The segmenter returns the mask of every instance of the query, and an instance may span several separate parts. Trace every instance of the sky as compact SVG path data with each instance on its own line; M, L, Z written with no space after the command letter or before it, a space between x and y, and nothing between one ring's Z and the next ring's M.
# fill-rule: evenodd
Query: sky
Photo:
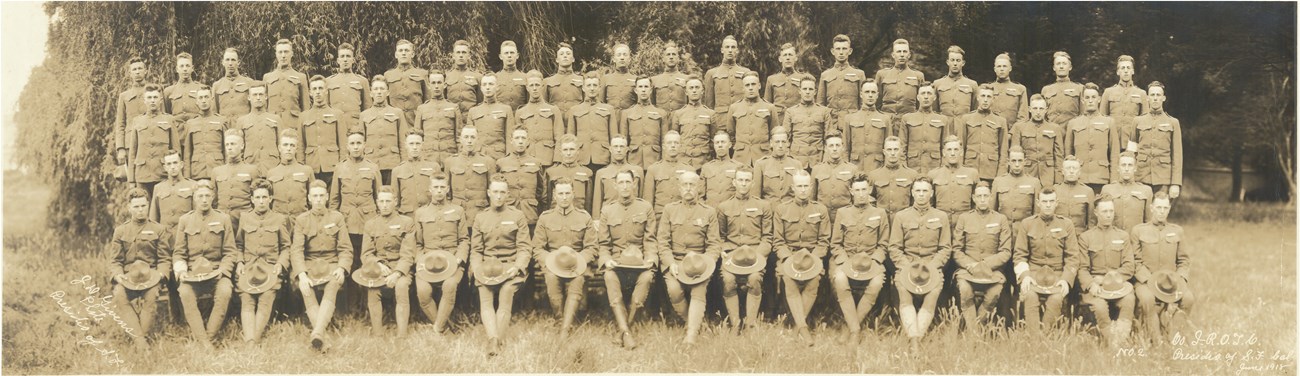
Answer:
M18 99L29 78L32 69L41 64L45 56L45 45L48 38L48 18L43 11L41 2L18 2L2 1L0 5L0 116L3 116L2 151L4 169L12 168L12 141L17 133L14 118Z

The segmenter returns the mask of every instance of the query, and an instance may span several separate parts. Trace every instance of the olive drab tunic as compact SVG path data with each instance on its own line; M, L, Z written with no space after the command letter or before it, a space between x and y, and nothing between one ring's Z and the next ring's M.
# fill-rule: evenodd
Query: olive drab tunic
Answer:
M466 263L469 259L471 220L466 216L466 212L458 205L450 203L445 203L440 205L431 204L418 208L414 214L414 227L403 241L403 249L409 249L413 255L418 256L430 251L441 250L451 253L462 263Z
M149 209L149 219L162 225L168 234L162 234L166 238L179 221L180 216L193 210L193 202L192 198L195 186L195 181L185 178L181 178L174 183L169 180L164 180L155 185Z
M1137 225L1146 222L1150 218L1149 205L1153 197L1153 191L1151 187L1137 182L1118 182L1103 186L1100 193L1115 198L1115 226L1126 231Z
M644 167L660 160L662 140L663 135L671 129L671 115L668 111L655 107L636 103L620 112L620 119L618 127L628 138L629 146L627 158L628 163Z
M737 168L743 165L739 162L730 158L711 160L702 166L700 175L704 184L704 201L708 205L717 207L723 202L733 197L736 192L734 181ZM758 176L760 172L754 171L753 183L750 187L751 194L754 198L760 196L761 183Z
M113 141L115 149L122 149L127 148L126 135L131 120L140 115L146 113L147 107L143 100L144 86L132 87L120 93L117 99L114 124L114 134Z
M812 199L825 205L832 216L839 208L847 206L853 202L850 192L850 179L859 173L858 166L846 160L842 160L836 164L829 161L819 163L812 167L813 187L815 193Z
M1009 129L1008 123L1002 118L989 112L976 111L962 116L953 122L953 128L965 151L963 164L976 169L981 180L992 180L1001 172L1005 170L1007 161L1003 157L1009 152L1004 149Z
M890 227L890 217L884 209L868 205L850 205L837 210L832 225L829 251L831 255L830 263L837 267L841 266L854 254L866 252L872 260L882 265L888 254L887 246Z
M727 120L727 129L730 134L734 135L733 158L744 164L750 164L771 152L769 142L772 129L778 124L777 114L779 110L775 105L760 99L752 102L744 100L731 104L728 110L719 110L718 116L724 116Z
M263 80L268 86L267 112L278 114L288 127L298 127L301 112L309 105L308 76L291 68L287 69L277 69L265 74Z
M251 210L241 214L238 230L234 238L240 252L236 259L237 263L242 263L246 266L260 259L270 265L287 269L291 266L290 258L292 239L289 230L289 224L286 215L272 211L260 215ZM273 289L279 289L279 278L272 278L275 280ZM277 268L276 274L280 273Z
M508 106L511 111L517 109L527 102L529 97L526 88L526 73L512 67L507 68L495 73L497 80L497 90L496 101L500 103Z
M538 266L543 265L550 252L564 246L568 246L583 256L588 264L594 262L597 256L595 230L591 215L583 209L573 207L567 209L553 208L542 213L537 221L531 247Z
M251 182L263 176L263 171L254 164L242 161L234 164L224 164L213 169L212 176L216 193L214 206L226 213L238 213L252 208L250 199L251 195Z
M249 113L251 110L251 105L248 99L248 89L259 82L241 74L240 74L236 76L224 76L213 83L211 87L214 95L214 111L228 118L234 119Z
M229 126L228 120L219 115L213 114L209 116L196 117L186 122L184 128L184 138L180 145L183 152L185 165L184 172L193 179L206 179L211 177L212 169L224 163L225 159L224 150L224 132Z
M802 162L790 156L778 158L768 155L754 162L754 178L752 186L756 186L760 193L759 197L775 203L789 198L793 196L791 189L794 174L806 168Z
M634 92L636 75L629 73L610 72L601 77L601 82L603 103L606 103L615 108L621 110L626 110L636 103L636 96Z
M1179 121L1162 111L1158 113L1153 112L1140 116L1135 120L1135 131L1132 141L1137 144L1137 169L1136 180L1151 185L1182 185L1183 155L1181 127Z
M490 173L496 170L496 164L492 158L477 154L470 155L458 154L449 157L443 162L449 179L452 202L464 209L470 219L482 209L487 208L488 204L487 190L489 185Z
M515 128L513 107L503 102L485 102L470 109L466 114L467 124L477 129L477 143L480 153L493 159L498 159L506 155L506 146L508 137L507 130Z
M307 196L310 181L314 178L312 168L300 163L290 165L279 165L266 172L266 178L272 183L273 193L273 199L272 210L288 216L294 216L308 210Z
M527 220L527 224L532 225L537 223L538 214L543 208L542 199L547 197L545 170L546 165L541 159L526 155L512 154L498 160L495 173L500 174L506 179L509 187L509 193L508 204L521 210Z
M721 119L730 119L729 111L731 110L731 105L744 99L743 77L750 69L734 64L722 64L707 71L702 78L704 92L702 98L702 102L705 106L715 110L719 120L715 120L715 123L721 123ZM773 115L776 115L773 107Z
M954 225L953 238L953 257L960 268L954 274L954 278L970 277L971 273L966 269L975 264L982 263L993 271L990 277L1000 283L1005 281L1005 275L999 271L1012 257L1013 223L1006 216L994 211L980 212L976 210L971 210L958 215Z
M331 106L322 108L312 108L302 113L302 151L305 164L311 167L314 173L331 173L338 162L345 158L347 123L345 119L349 116L344 112Z
M431 183L431 178L436 174L441 174L444 170L438 162L427 160L407 160L393 169L392 176L392 184L395 189L397 205L395 210L400 214L409 216L419 208L431 202L429 187Z
M355 73L338 73L327 77L326 82L328 97L328 107L335 109L346 115L351 122L342 127L344 131L358 120L360 113L373 105L370 93L370 84L367 78Z
M991 111L995 114L1005 119L1007 124L1014 124L1018 122L1030 119L1028 111L1028 99L1030 95L1024 85L1008 80L1006 81L996 81L992 83L994 90L994 96L991 107Z
M905 65L902 69L895 67L884 68L876 72L875 80L880 86L880 108L881 112L900 115L914 112L918 110L917 94L921 83L925 81L924 74Z
M182 82L178 82L163 89L162 94L163 98L164 112L175 116L178 124L184 124L191 119L198 117L201 113L197 104L197 90L204 85L191 80Z
M1135 279L1139 282L1144 283L1148 281L1152 273L1163 271L1175 272L1186 280L1190 275L1190 269L1191 263L1187 247L1184 243L1185 234L1183 228L1179 225L1167 223L1144 223L1133 227L1130 233L1129 247L1134 247L1133 254L1136 268Z
M712 138L718 128L713 122L716 114L713 110L701 105L684 105L671 113L671 129L678 131L681 136L680 157L685 163L697 169L701 168L712 156Z
M447 100L457 104L461 113L467 112L474 106L481 102L481 93L479 90L479 84L483 74L473 71L452 69L445 72L446 88L446 96Z
M505 135L511 139L516 129L523 129L527 132L528 144L525 154L530 157L538 159L543 166L549 166L556 160L560 159L556 145L556 140L564 133L565 128L562 110L557 106L543 102L531 102L518 109L515 113L514 126Z
M486 209L479 213L474 220L471 235L471 269L485 258L491 258L512 260L516 268L521 271L527 271L531 258L531 239L530 232L522 213L517 209L508 206L497 209Z
M574 205L585 210L593 205L591 200L594 174L589 168L575 163L576 164L558 164L545 169L545 175L548 180L544 189L547 192L553 192L554 184L559 177L566 177L573 180Z
M691 203L680 201L667 205L658 224L657 233L659 260L671 260L680 261L690 252L701 253L716 261L720 255L721 240L717 210L698 201ZM667 272L673 262L664 262L660 264L661 271Z
M375 163L383 170L390 170L404 160L403 150L404 140L409 128L404 111L396 106L379 105L366 110L360 115L366 137L365 158Z
M1086 184L1105 184L1117 179L1117 171L1119 155L1123 146L1120 141L1120 131L1113 120L1109 117L1096 115L1086 116L1081 115L1070 121L1066 128L1065 151L1067 155L1075 155L1081 163L1082 171L1079 181Z
M868 179L873 185L873 195L876 199L876 205L892 214L909 206L911 199L911 186L916 177L922 176L917 171L901 165L894 168L883 166L868 173Z
M106 252L114 258L110 266L110 276L116 276L124 273L124 269L137 261L144 261L152 268L159 269L161 273L166 274L170 267L172 259L172 250L170 246L172 241L173 231L161 224L150 220L139 222L130 220L117 226L107 247Z
M241 255L234 238L234 230L230 216L221 211L209 210L206 214L196 210L183 215L179 220L175 233L175 238L172 244L172 261L183 261L190 265L201 256L218 265L222 275L229 278L233 272L235 261Z
M767 201L751 196L742 199L733 197L723 201L718 207L719 232L722 240L720 247L721 252L729 253L737 248L744 246L754 247L758 254L762 256L768 255L773 249L773 239L774 211Z
M869 109L864 109L841 116L838 120L839 128L844 138L846 148L845 152L849 160L859 164L862 171L871 171L884 165L883 145L886 138L894 133L892 115Z
M807 80L816 80L811 74L796 71L789 74L782 72L768 76L765 82L765 86L763 91L765 100L775 105L778 110L777 123L783 121L785 110L800 103L800 86L802 81Z
M169 150L176 149L179 145L179 131L174 117L164 113L152 115L146 113L133 119L127 133L127 158L130 164L128 182L151 183L162 181L166 177L162 164L163 157Z
M1062 164L1066 155L1065 146L1066 132L1064 127L1057 123L1027 120L1015 124L1011 129L1007 137L1009 150L1011 146L1020 146L1024 152L1025 159L1023 169L1025 174L1039 178L1040 182L1045 185L1055 184L1063 181L1059 168Z
M257 165L261 170L265 171L279 164L280 160L278 147L279 143L279 133L281 129L286 129L279 115L264 111L248 112L235 120L235 127L242 130L245 146L242 157L246 161Z
M594 186L592 190L592 206L594 210L593 217L600 218L602 207L619 199L619 195L615 180L618 173L624 171L629 171L632 173L633 197L641 197L641 188L644 186L643 179L646 173L642 167L626 163L614 163L606 166L595 172Z
M571 70L567 72L559 72L543 80L544 87L542 90L541 95L543 102L549 103L558 108L557 117L561 117L572 107L582 102L584 95L582 88L584 84L584 80L583 76Z
M1030 274L1041 269L1059 273L1059 278L1071 286L1074 285L1076 274L1083 261L1073 224L1069 219L1055 214L1046 219L1041 215L1034 215L1020 222L1019 231L1015 231L1013 265L1024 263L1028 264Z
M822 161L823 142L827 129L834 124L832 110L827 107L819 105L806 106L802 103L786 109L784 116L783 124L789 132L791 143L790 150L791 155L806 165L812 165Z
M415 221L410 217L395 213L388 216L378 215L366 221L364 226L361 263L380 262L392 270L400 272L410 276L415 257L411 247L403 247L404 239L415 232Z
M1092 205L1095 198L1095 194L1091 187L1076 182L1075 184L1060 183L1055 185L1053 188L1057 195L1058 206L1055 212L1071 220L1075 226L1076 233L1081 233L1085 231L1094 217L1092 213Z
M658 243L656 238L658 227L652 205L647 201L634 197L626 202L616 199L603 206L598 220L593 223L594 232L599 255L598 265L603 265L629 252L634 255L639 254L647 265L655 265L659 263Z
M992 193L991 207L1009 218L1012 222L1017 222L1032 215L1035 211L1035 199L1042 186L1037 178L1023 174L1015 175L1006 174L998 177L991 183Z
M977 108L978 86L977 82L960 74L955 77L946 75L934 81L933 87L936 88L938 112L946 116L955 117L969 113Z
M591 102L583 102L571 108L566 115L566 133L575 135L578 140L578 154L576 163L586 165L593 164L602 165L610 163L609 142L611 135L618 132L618 126L616 110L608 104Z
M685 92L685 88L688 75L676 71L672 72L665 72L650 78L653 87L652 94L653 103L658 107L668 111L675 111L682 108L687 102L687 98Z
M427 70L414 67L403 68L399 66L388 70L384 74L390 94L388 100L389 104L402 111L396 113L405 119L405 124L410 124L415 122L414 116L418 107L429 97L427 90L427 80L430 74ZM385 163L379 162L381 166Z
M1047 106L1046 121L1058 124L1065 124L1081 113L1083 108L1082 97L1084 85L1071 81L1068 77L1063 79L1058 78L1056 82L1043 87L1041 93L1046 99Z
M892 219L888 245L889 255L894 264L900 267L917 263L925 263L933 266L942 266L948 261L952 254L949 218L948 213L932 208L919 209L913 205L895 213Z
M927 175L931 180L933 184L934 207L950 214L950 218L973 209L972 195L975 185L978 181L978 171L971 167L940 166L929 171Z
M1111 271L1118 272L1124 281L1130 281L1136 270L1133 252L1135 248L1128 245L1130 236L1128 232L1113 226L1102 227L1097 226L1079 235L1078 240L1080 248L1080 254L1083 258L1081 268L1078 277L1081 287L1086 288L1092 284L1094 280L1098 280Z
M827 207L819 202L810 200L801 202L797 198L777 204L774 209L773 232L773 247L779 259L784 259L799 250L807 250L819 260L825 259L829 251L832 224Z
M364 229L364 221L376 214L377 210L375 198L380 186L380 169L376 164L368 160L357 161L348 159L338 163L335 168L330 194L329 207L338 211L346 216L347 228L354 234L360 234Z
M943 140L949 133L951 119L923 108L921 111L909 113L902 116L902 125L898 131L898 136L902 139L908 167L921 171L927 171L942 164L941 152Z
M456 153L458 134L459 130L464 126L465 122L461 111L456 103L441 99L433 99L417 107L414 128L419 130L423 136L422 154L421 159L428 161L442 162L447 156Z
M1148 113L1148 97L1146 91L1130 83L1126 85L1122 83L1117 84L1105 89L1102 94L1098 114L1114 119L1115 126L1121 133L1120 141L1126 143L1130 139L1135 123L1135 117Z
M679 161L660 160L647 168L642 190L642 198L652 203L656 214L662 213L666 205L681 200L680 181L680 175L688 171L694 171L692 167Z
M294 221L293 240L290 246L290 261L292 265L292 274L296 276L306 271L309 266L307 262L318 261L335 264L347 271L351 270L354 257L352 241L348 235L352 230L348 229L347 224L348 220L338 211L325 209L308 211L297 216Z
M867 78L865 72L848 64L841 66L832 66L821 74L815 103L821 104L831 109L837 114L856 111L860 106L860 92L863 81Z

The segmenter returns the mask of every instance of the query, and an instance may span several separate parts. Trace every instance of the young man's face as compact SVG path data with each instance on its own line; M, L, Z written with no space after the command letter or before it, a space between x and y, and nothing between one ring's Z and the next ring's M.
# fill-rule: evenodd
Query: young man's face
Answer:
M613 61L618 68L626 68L630 63L631 59L630 54L630 50L624 46L620 46L615 48L613 57Z
M703 90L702 82L696 79L692 79L687 82L685 90L687 97L690 101L698 101L702 98Z
M733 179L733 186L736 190L736 192L748 192L753 181L753 171L736 171L735 176Z
M148 218L149 210L149 199L144 197L137 197L130 200L128 204L128 209L132 218L137 221L142 221Z
M1057 77L1067 77L1071 71L1072 67L1071 61L1067 58L1062 57L1058 57L1054 59L1053 66L1053 70Z
M454 64L458 66L463 66L467 65L470 57L469 46L463 45L456 45L453 49L452 56Z
M1063 177L1065 182L1070 183L1077 182L1081 175L1081 166L1079 162L1075 161L1065 161L1062 166L1062 171Z
M598 78L589 77L584 79L583 92L587 99L592 99L597 98L600 91L600 82Z
M680 141L680 136L675 134L668 134L663 137L662 144L662 149L665 156L677 156L679 151Z
M210 89L201 89L196 92L196 106L202 111L207 111L211 109L212 105L212 93Z
M867 83L863 85L860 94L864 106L868 108L876 103L879 93L878 86L874 83Z
M178 58L176 65L176 71L179 77L187 78L191 76L193 72L193 67L192 60L187 58Z
M631 173L618 173L615 178L615 186L620 198L626 199L633 196L635 187Z
M413 44L403 43L396 46L395 57L399 64L411 64L413 57L414 53Z
M998 79L1007 79L1012 69L1010 61L1005 59L996 59L994 65L994 73Z
M817 92L816 81L809 79L800 81L800 96L801 100L805 103L811 103L815 98Z
M164 172L170 177L180 177L183 169L181 158L178 154L170 154L163 157L163 164Z
M731 144L729 136L725 134L721 134L719 135L715 135L713 139L712 144L715 154L721 158L725 158L729 153L731 146Z
M263 211L268 210L272 201L271 196L267 190L259 188L254 190L251 194L250 200L255 210L260 212Z
M242 137L234 135L230 135L225 137L224 142L224 148L227 156L237 156L242 154L243 148L243 141Z
M565 68L569 67L573 64L574 60L574 55L572 50L568 48L561 48L557 50L556 57L556 62L559 67Z
M628 142L623 138L620 137L611 139L610 144L610 149L611 158L616 161L623 161L626 157L628 149Z
M377 104L386 103L389 95L388 90L388 86L386 82L382 81L376 81L371 83L371 91L372 101Z
M1012 173L1018 175L1022 173L1025 160L1024 153L1020 152L1010 152L1008 155L1008 170Z
M566 142L561 145L561 154L562 160L565 164L569 164L575 162L578 149L576 143L572 142Z
M1132 180L1135 174L1136 170L1136 164L1134 158L1128 156L1120 157L1118 170L1122 180L1127 181Z
M553 198L557 207L562 208L568 208L572 206L574 196L572 184L558 184L553 187Z
M526 151L529 145L528 134L526 130L522 129L518 129L512 133L511 138L511 144L515 152L522 153Z
M930 108L935 100L935 93L933 87L929 86L923 86L918 90L918 94L917 98L919 103L920 108Z
M972 201L977 209L983 211L989 209L992 195L989 188L985 187L979 187L974 190L972 197Z
M865 181L859 181L851 183L850 192L854 203L863 204L870 202L871 192L871 187L869 182Z
M428 84L431 90L436 93L442 93L446 88L445 76L442 74L436 74L431 74L428 80Z
M962 72L965 63L963 55L959 53L953 52L948 53L947 65L950 73L958 73Z
M464 128L461 132L459 137L460 145L460 152L467 152L472 151L476 143L477 135L477 130L474 128Z
M738 53L738 44L735 40L731 39L724 39L721 45L721 52L723 56L723 60L728 61L734 61Z
M525 87L531 99L540 100L543 86L541 78L533 77L527 78Z
M154 112L161 110L161 93L156 90L151 91L144 92L144 101L149 111Z
M667 67L677 67L680 63L680 52L678 47L673 47L671 46L664 49L662 56L663 64Z
M504 206L509 196L508 185L504 182L497 181L490 183L488 194L491 206L495 208L499 208Z
M793 176L791 188L795 198L799 200L808 200L811 196L812 187L811 180L811 176L804 174Z
M233 72L237 70L239 66L239 58L237 53L233 51L228 51L223 54L222 63L223 68L228 72Z
M1169 199L1165 198L1157 198L1152 200L1151 207L1152 214L1155 222L1165 222L1171 209L1171 203Z
M407 136L405 140L405 144L408 155L413 156L417 156L421 155L422 151L423 137L417 134L413 134Z
M1114 207L1114 203L1111 201L1102 201L1097 204L1094 210L1095 210L1099 225L1113 225L1116 211Z
M147 72L146 68L145 63L141 62L137 62L129 65L128 69L130 78L135 82L143 81Z
M911 54L909 45L903 44L895 44L893 47L892 57L894 58L896 64L906 64L910 58Z
M1100 100L1100 96L1097 90L1089 89L1085 89L1083 95L1083 101L1086 111L1095 111L1099 109Z
M363 156L365 145L365 136L358 134L352 134L347 137L347 147L350 158L360 158Z
M495 92L497 81L495 76L489 76L483 77L480 81L480 90L485 98L494 98L496 93Z
M758 98L760 92L761 86L759 78L755 76L747 76L742 79L742 82L746 98L749 99L753 99Z
M787 48L782 50L779 55L778 60L783 68L793 68L797 60L797 55L795 49L791 48Z
M1149 91L1148 96L1148 100L1151 108L1156 109L1163 109L1163 104L1166 100L1164 88L1160 87L1152 87Z
M447 197L447 195L450 189L448 179L436 177L431 180L429 188L432 199L436 202L440 202Z
M846 62L848 58L852 53L852 49L850 46L850 42L833 42L831 50L833 56L836 62Z
M1120 81L1127 82L1131 81L1133 77L1135 71L1134 67L1133 62L1129 61L1124 61L1117 64L1117 76L1119 77Z
M882 153L885 157L886 163L892 166L897 164L900 160L901 150L901 142L897 141L886 141L883 146Z
M328 194L328 190L323 187L313 187L309 189L307 197L309 205L313 208L325 208Z
M275 47L275 55L277 63L282 66L286 66L290 64L293 56L294 56L293 50L291 45L285 44L277 44Z
M844 148L844 143L841 137L832 137L825 140L825 152L828 159L837 160L840 158Z
M1037 201L1040 214L1047 215L1054 215L1057 204L1057 198L1055 193L1051 193L1049 194L1040 194Z
M256 108L264 108L266 104L267 100L267 96L266 87L253 87L248 90L248 96L251 107Z
M636 85L634 89L636 95L639 101L649 102L650 98L651 92L652 87L649 79L643 78L636 81Z
M394 194L390 192L381 192L376 195L376 203L379 213L384 216L391 215L396 202Z
M773 134L770 138L770 147L773 155L780 157L786 156L789 151L790 144L788 140L788 135L784 134Z
M1029 112L1033 121L1044 121L1047 108L1046 101L1042 100L1034 100L1030 102Z
M296 154L298 139L287 137L281 137L278 149L282 160L292 160Z
M991 105L994 97L993 90L989 89L980 89L977 98L978 104L978 108L982 111L991 109Z
M942 152L944 162L950 165L957 165L962 160L962 151L959 142L949 142L944 144Z
M922 181L914 183L911 189L912 197L915 203L928 203L932 194L932 187L929 183Z
M325 95L327 92L325 81L320 80L310 82L309 87L309 94L314 104L322 106L326 103Z
M500 51L499 56L505 66L512 66L516 64L518 58L518 54L517 47L511 46L503 46Z
M339 49L337 52L338 58L337 56L336 62L338 63L339 67L345 70L351 69L355 61L354 53L352 50L344 49Z
M195 209L211 209L214 196L214 192L209 187L201 187L195 189L193 196L194 205Z

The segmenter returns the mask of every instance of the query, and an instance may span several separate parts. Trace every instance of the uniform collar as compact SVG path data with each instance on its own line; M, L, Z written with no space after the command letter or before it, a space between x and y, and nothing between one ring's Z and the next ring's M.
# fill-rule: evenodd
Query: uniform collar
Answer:
M1068 75L1067 76L1061 77L1056 77L1055 82L1058 83L1068 83L1072 82Z
M792 75L796 73L794 69L792 68L782 68L781 72L779 72L788 76ZM838 64L834 67L837 68L841 68Z
M239 76L239 73L237 69L227 71L226 72L224 77L233 79Z
M1150 114L1154 116L1164 115L1165 113L1166 112L1162 109L1164 108L1157 109L1153 108L1150 110Z
M512 66L505 66L502 68L502 72L514 72L518 70L516 66L514 65L510 65Z
M485 104L493 104L497 103L495 96L491 97L485 97L482 103Z
M183 84L189 83L192 82L192 78L190 77L182 77L178 79L178 83Z
M947 76L948 77L953 80L958 80L964 77L963 73L959 71L954 72L950 71Z
M998 83L1009 83L1010 81L1009 76L1006 78L997 78L996 81Z
M1134 83L1131 81L1126 82L1124 81L1120 81L1115 85L1122 88L1129 88L1134 86Z
M414 65L410 63L406 64L399 63L395 68L401 71L405 71L413 68Z
M556 208L559 214L566 216L574 212L574 207L575 206L571 205L567 207L559 207L557 206Z
M572 66L568 67L570 68L559 68L559 69L556 73L556 75L569 75L574 74L574 72L572 68Z
M635 200L635 196L627 196L629 197L625 198L620 197L619 202L621 204L626 207L626 206L630 206Z

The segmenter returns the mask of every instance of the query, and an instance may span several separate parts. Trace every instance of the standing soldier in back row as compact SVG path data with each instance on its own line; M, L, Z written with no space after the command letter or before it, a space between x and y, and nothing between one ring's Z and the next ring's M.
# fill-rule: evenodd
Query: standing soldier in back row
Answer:
M406 124L411 124L415 122L414 116L419 105L424 102L427 97L426 79L430 76L428 71L413 65L414 51L413 43L403 39L396 42L395 57L397 61L397 66L385 72L383 79L386 83L386 88L391 92L388 98L391 105L401 110L400 114L404 115ZM382 104L375 103L376 107ZM375 80L381 78L377 76Z
M703 104L717 112L715 124L721 124L731 120L730 106L744 98L749 98L749 94L742 84L742 78L751 70L737 64L737 57L739 53L738 43L734 36L728 35L722 39L721 47L722 61L720 65L707 71L703 79L704 92L703 97ZM757 84L757 74L754 80ZM738 144L741 139L737 139Z
M495 101L507 105L511 111L518 109L527 101L528 95L526 91L526 75L516 67L519 53L514 41L508 40L501 43L499 57L503 64L502 70L496 73L496 88ZM483 95L485 104L490 95L484 90ZM494 157L500 158L500 154Z
M317 179L331 182L335 164L342 159L345 152L346 135L347 113L329 104L328 93L328 80L317 74L310 79L309 90L312 106L301 114L302 147L304 158L304 163L311 167Z
M1001 117L994 115L991 111L991 105L994 97L992 85L985 84L979 87L978 98L979 105L978 110L961 116L953 122L953 128L959 140L965 147L965 164L978 170L978 178L989 182L1005 169L1005 160L1002 158L1006 152L1004 144L1009 136L1010 125Z
M917 111L917 101L919 88L925 80L923 72L912 69L909 64L911 57L910 47L908 41L904 39L898 39L893 42L892 55L894 62L893 66L878 70L875 75L876 82L880 83L881 97L881 112L897 115L901 115ZM931 104L925 104L928 108Z
M292 61L294 54L292 43L287 39L279 39L274 46L276 62L276 69L265 74L262 80L268 84L268 112L278 115L287 126L297 128L299 124L299 117L302 111L307 107L308 99L308 77L292 68Z
M456 145L456 131L464 125L463 115L457 104L446 99L443 94L446 88L446 76L442 71L434 70L429 73L428 83L429 85L428 100L417 108L414 122L411 127L413 131L420 132L424 141L422 148L422 159L429 161L439 162L444 161L445 157L455 153Z
M683 162L697 169L703 166L710 159L710 151L712 147L712 137L719 128L714 122L715 116L715 111L702 105L700 101L703 91L702 81L697 77L693 76L685 81L685 94L687 101L685 105L672 112L670 118L671 123L670 128L679 132L682 137L682 156Z
M1076 155L1082 167L1081 181L1096 190L1115 179L1119 153L1122 147L1119 127L1110 117L1100 116L1094 112L1085 110L1085 114L1075 118L1065 126L1064 153L1068 155ZM1095 87L1085 89L1085 100L1095 100ZM1036 95L1034 106L1037 112L1046 107L1037 103L1042 99Z
M182 124L198 116L201 111L197 106L197 90L205 85L192 80L193 70L193 59L189 53L183 52L176 56L176 70L178 77L178 82L163 89L164 111L175 116L178 124Z
M206 179L210 177L212 169L224 162L223 148L224 132L229 126L228 119L216 113L213 109L213 94L211 88L201 84L196 91L196 105L199 110L195 117L186 122L183 128L184 133L181 137L179 146L184 155L185 168L192 179Z
M1150 112L1137 118L1135 122L1135 130L1129 143L1136 145L1137 161L1137 181L1150 185L1158 192L1165 192L1173 199L1179 198L1183 176L1183 155L1181 127L1179 121L1166 113L1164 108L1165 90L1163 85L1156 81L1149 84L1148 95L1150 106Z
M719 115L723 116L726 122L717 124L724 124L727 132L736 136L734 145L735 149L733 156L738 161L744 164L750 164L767 154L769 150L766 145L770 142L772 130L780 124L777 120L777 114L779 110L776 106L761 99L759 95L760 84L758 74L754 72L744 72L743 76L744 88L744 99L730 105L727 110L716 110ZM708 89L706 77L706 95Z
M1012 69L1011 59L1007 53L1001 53L995 58L994 67L994 72L996 76L996 81L992 83L994 90L994 100L992 106L992 112L1006 119L1006 124L1014 124L1028 118L1028 99L1030 95L1024 85L1011 80L1010 76Z
M858 163L861 171L871 171L883 165L884 157L882 153L884 140L894 132L892 115L878 111L876 107L879 92L878 85L872 78L867 78L860 88L861 104L860 110L839 117L837 121L838 127L844 136L847 148L846 152L850 161Z
M557 66L557 72L553 75L544 79L540 93L540 101L558 106L559 111L555 116L562 117L572 107L582 102L583 96L583 76L573 70L574 56L572 46L562 42L557 49L555 61ZM533 95L530 88L529 95L530 102L534 102ZM531 87L531 78L529 78L529 86Z
M660 108L670 111L676 111L684 106L687 102L686 88L688 83L688 76L681 71L680 49L674 41L666 41L663 46L662 58L663 72L651 78L654 87L653 94L653 103Z
M337 49L337 60L338 66L337 73L330 76L325 80L328 96L328 106L347 115L348 121L340 124L341 129L345 130L356 124L361 112L371 107L370 85L367 79L353 71L353 66L355 62L355 48L349 43L342 43Z
M965 63L964 57L965 52L961 47L953 45L948 48L947 55L948 74L933 81L938 93L938 112L948 117L957 117L970 112L974 109L977 102L977 94L978 84L973 80L963 75L963 70Z
M1058 51L1053 54L1053 70L1055 74L1055 82L1044 87L1041 91L1047 102L1048 107L1047 120L1057 124L1065 124L1075 117L1079 115L1083 107L1081 99L1084 89L1084 85L1071 81L1069 76L1072 66L1070 55L1063 51Z
M834 59L834 65L822 73L817 92L817 103L826 106L832 110L837 117L841 117L850 112L858 110L860 106L859 90L866 77L864 72L848 63L849 56L853 53L850 38L842 33L833 37L831 52Z
M453 66L446 73L446 96L449 101L458 104L460 112L464 113L482 100L478 90L479 83L483 74L470 69L468 65L470 58L470 44L464 40L458 40L454 42L452 54Z
M616 43L613 48L612 61L615 67L615 71L603 75L601 82L603 102L621 111L626 110L638 101L633 91L637 80L637 76L629 72L629 65L631 61L631 54L629 46L623 43ZM636 140L631 140L635 146Z
M514 127L514 114L513 109L518 107L499 101L502 97L498 96L499 81L509 79L488 74L481 79L481 87L484 98L482 102L469 110L466 115L466 125L477 129L477 144L480 153L493 159L498 159L506 154L506 131ZM520 89L524 89L521 84Z
M128 89L118 95L114 125L114 143L115 157L117 164L124 165L128 163L126 134L131 120L146 112L146 107L144 100L144 82L147 69L145 61L139 57L132 57L127 64L130 82Z
M234 48L228 48L224 51L221 63L226 74L211 85L216 96L216 106L217 112L231 119L235 119L250 112L249 91L256 81L240 73L240 61L238 51Z
M766 101L773 103L778 109L776 119L778 124L782 122L785 110L800 103L799 84L806 80L811 81L815 80L813 76L805 72L797 71L795 67L797 59L797 52L793 44L787 43L781 46L779 58L781 66L781 72L768 76L763 90Z
M1140 115L1145 115L1149 111L1147 93L1133 82L1135 60L1130 55L1121 55L1117 60L1116 73L1119 79L1116 84L1106 89L1102 94L1100 104L1100 114L1113 118L1118 129L1126 135L1130 134L1134 125L1134 119ZM1126 142L1126 137L1120 140Z

